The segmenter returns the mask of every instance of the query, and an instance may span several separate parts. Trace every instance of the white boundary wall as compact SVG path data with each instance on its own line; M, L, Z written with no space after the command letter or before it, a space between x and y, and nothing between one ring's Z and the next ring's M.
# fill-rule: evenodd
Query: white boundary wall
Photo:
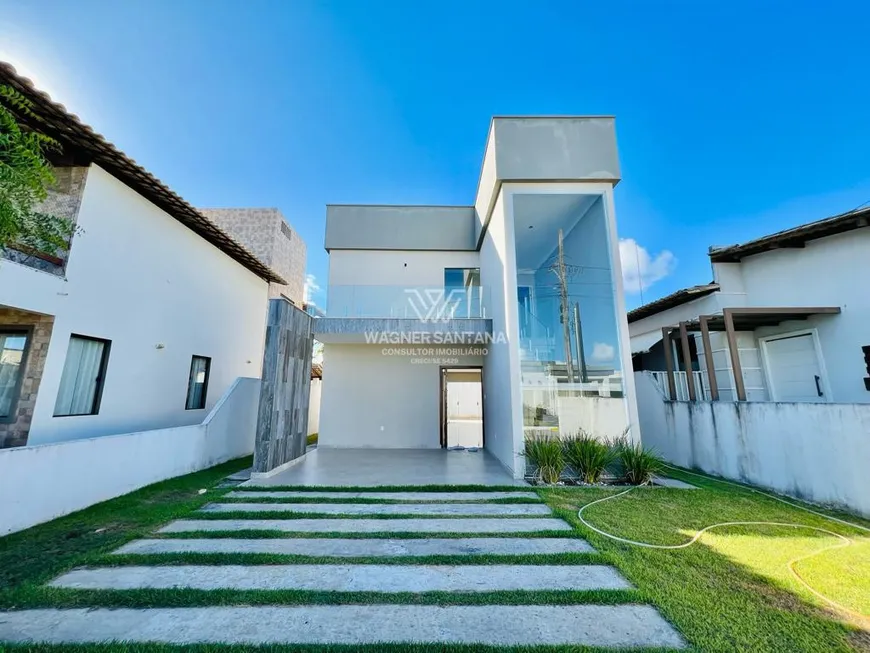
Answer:
M770 402L673 402L666 400L649 373L635 373L643 444L654 448L670 462L688 468L696 468L722 477L752 484L810 501L837 506L870 518L870 476L867 472L867 462L870 458L870 404L830 404Z
M203 469L252 452L256 425L260 379L238 378L201 424L86 439L28 447L0 450L0 496L5 497L0 516L0 535L21 530L130 492L150 484Z

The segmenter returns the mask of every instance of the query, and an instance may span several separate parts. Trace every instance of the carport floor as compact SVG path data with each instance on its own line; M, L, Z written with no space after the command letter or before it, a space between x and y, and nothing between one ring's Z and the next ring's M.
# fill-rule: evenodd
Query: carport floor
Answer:
M335 449L317 447L292 466L269 477L255 477L241 486L322 486L351 487L459 485L506 486L528 486L524 481L515 479L496 458L484 450L473 452L462 450L450 451L438 449Z

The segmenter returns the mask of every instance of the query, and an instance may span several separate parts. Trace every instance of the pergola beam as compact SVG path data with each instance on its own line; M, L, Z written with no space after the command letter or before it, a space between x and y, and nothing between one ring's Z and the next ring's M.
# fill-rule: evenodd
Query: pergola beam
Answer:
M683 365L686 375L689 401L696 401L697 397L692 370L690 349L687 332L687 322L684 321L679 323L679 330L681 345L681 350L683 361Z
M704 351L705 360L707 369L711 400L715 401L719 401L719 392L718 385L715 373L714 360L711 347L710 337L708 323L709 315L703 315L699 317L699 323Z
M673 401L676 401L676 384L674 370L674 362L671 349L671 337L672 327L662 327L662 340L665 359L668 382L669 399Z
M735 389L738 401L746 401L746 393L741 364L734 325L733 312L731 308L724 308L723 314L726 336L732 365L732 369L735 385Z

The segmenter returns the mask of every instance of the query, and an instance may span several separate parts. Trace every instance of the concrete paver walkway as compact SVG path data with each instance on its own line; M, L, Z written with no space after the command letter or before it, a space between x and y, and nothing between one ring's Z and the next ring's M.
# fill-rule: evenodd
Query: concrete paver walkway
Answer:
M233 565L155 564L147 557L139 564L75 569L50 582L53 587L107 591L153 589L157 607L142 609L49 609L0 612L0 642L84 643L116 641L169 643L301 644L456 643L503 646L531 645L683 648L684 640L652 607L641 605L393 605L386 599L396 593L449 592L460 598L495 591L581 591L606 589L617 593L632 586L611 566L596 564L476 564L473 556L578 553L595 554L564 520L553 517L544 503L486 503L486 499L538 498L526 489L515 492L414 492L234 491L228 497L270 499L276 503L211 503L196 518L175 520L159 530L159 537L131 542L113 553L130 556L188 553L234 554ZM162 593L181 588L210 590L367 592L385 597L381 603L350 605L159 607ZM417 479L454 478L489 462L486 457L453 458L437 452L441 457L421 456ZM238 564L239 556L256 553L350 558L340 564ZM432 555L468 556L466 564L428 564L426 559L389 564L391 558ZM261 511L359 516L262 519ZM324 465L314 464L291 479L318 477L335 462L326 456ZM344 502L276 502L304 497L324 499L341 498ZM356 503L365 497L401 500L407 503ZM489 482L505 484L504 472L492 469ZM243 537L250 530L271 531L274 537ZM244 518L221 518L226 511L245 513ZM566 537L537 537L539 531L553 531ZM361 485L355 471L341 481ZM356 565L352 558L383 558ZM375 454L362 467L384 459ZM216 531L235 531L239 536L228 537ZM467 533L469 537L444 537L449 533ZM374 535L382 533L404 533L406 537ZM434 462L446 467L426 471ZM368 469L362 476L379 478ZM172 537L194 533L195 537Z

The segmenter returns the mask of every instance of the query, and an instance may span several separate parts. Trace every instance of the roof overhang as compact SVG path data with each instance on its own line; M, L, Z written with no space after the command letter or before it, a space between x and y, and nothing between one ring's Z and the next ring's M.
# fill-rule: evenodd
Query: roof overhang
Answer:
M671 294L649 303L641 306L628 312L627 317L629 324L652 316L662 312L707 296L720 290L720 286L714 282L709 284L700 285L682 289Z
M647 352L655 345L662 340L662 334L661 330L656 330L656 331L645 333L631 338L631 354L633 355Z
M728 318L733 322L734 331L751 331L763 327L777 326L785 321L804 320L815 315L835 315L841 312L840 307L744 307L740 308L726 308L721 315L701 316L706 319L707 327L710 331L726 331ZM694 320L686 323L687 330L694 331L700 330L700 320Z
M283 284L288 282L223 231L158 179L131 159L60 104L53 101L47 94L36 89L31 80L18 75L14 67L7 63L0 61L0 82L18 91L32 103L32 112L39 118L31 126L60 142L69 145L79 154L83 153L94 163L239 263L265 280Z
M777 249L785 249L802 248L810 241L865 227L870 223L870 208L862 208L759 238L742 244L716 248L710 248L709 255L712 263L736 263L749 256Z

